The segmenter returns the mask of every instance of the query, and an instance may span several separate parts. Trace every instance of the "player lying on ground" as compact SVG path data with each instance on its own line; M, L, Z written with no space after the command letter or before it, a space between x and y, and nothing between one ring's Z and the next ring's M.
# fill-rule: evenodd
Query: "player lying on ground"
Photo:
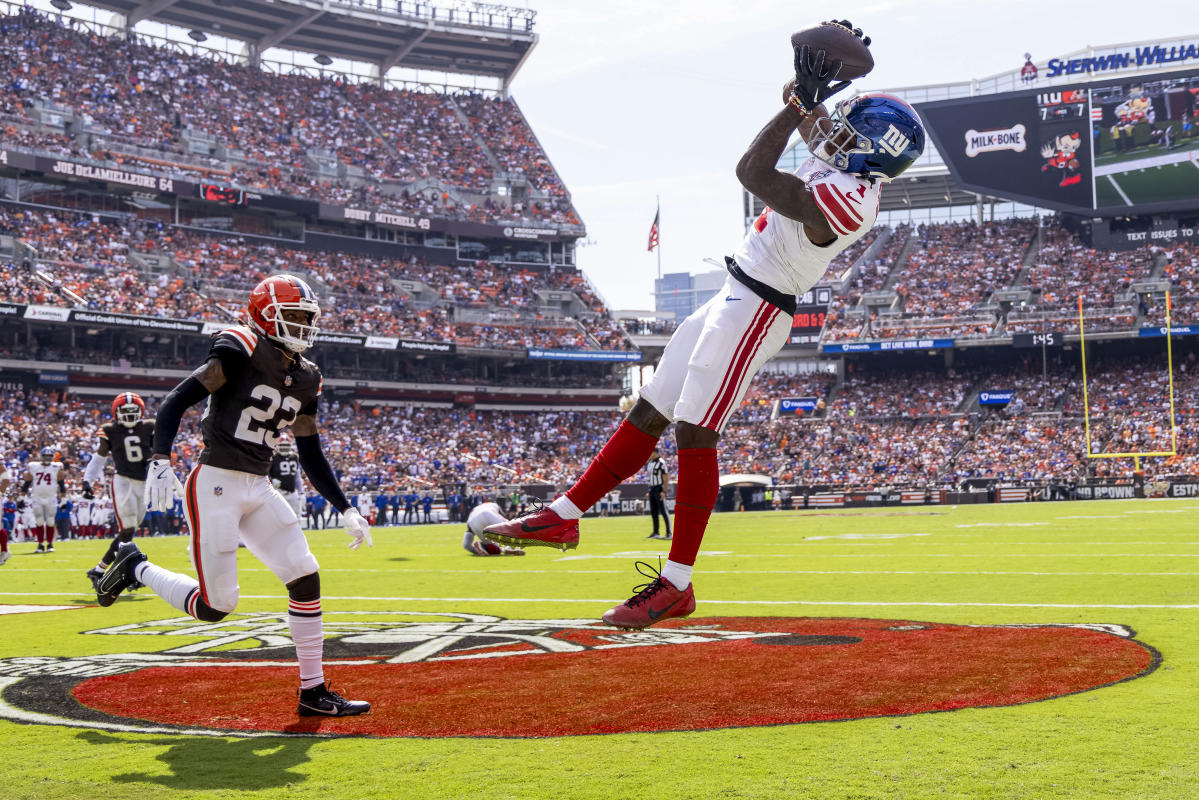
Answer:
M767 205L727 265L730 275L723 290L685 320L674 333L651 380L628 415L578 481L546 509L519 519L489 526L484 535L500 543L574 548L578 541L578 518L605 494L641 469L670 422L677 422L678 469L674 535L668 560L660 575L649 566L651 582L637 588L633 597L602 615L605 622L621 627L643 628L667 618L688 616L696 606L690 576L718 491L717 439L758 369L787 342L797 296L813 286L835 256L867 232L876 219L881 184L901 174L923 152L924 131L915 110L890 95L867 94L839 103L830 119L819 104L849 83L833 83L841 64L804 45L795 52L796 73L783 107L757 136L737 165L738 180ZM798 129L813 154L793 174L775 169L792 132Z
M95 590L97 582L112 563L119 544L131 541L146 512L144 497L145 482L154 433L154 419L144 419L145 403L140 396L131 392L122 392L112 402L113 422L100 427L97 449L88 463L83 476L83 489L85 496L94 494L94 487L103 479L105 466L110 455L114 464L114 473L109 486L118 531L98 564L86 573Z
M184 411L204 399L209 401L202 423L205 448L187 479L184 511L191 533L190 552L198 580L154 565L131 542L119 544L115 560L97 584L100 605L111 606L121 591L139 583L147 586L174 607L202 621L221 621L238 603L237 552L240 541L288 587L290 627L300 670L299 715L347 716L369 712L369 703L343 699L325 683L323 671L323 631L318 563L310 551L296 513L267 477L280 432L292 426L299 460L312 486L343 514L351 549L372 544L367 521L349 504L322 450L315 416L322 382L319 368L300 354L315 342L319 309L312 291L300 278L278 274L262 281L250 294L248 313L252 328L232 327L216 335L207 362L172 391L160 406L145 490L148 509L165 511L178 484L169 456Z
M467 530L464 535L463 546L466 551L476 556L522 556L526 553L521 549L501 546L482 537L487 526L505 522L507 518L496 502L480 503L472 509L467 518Z

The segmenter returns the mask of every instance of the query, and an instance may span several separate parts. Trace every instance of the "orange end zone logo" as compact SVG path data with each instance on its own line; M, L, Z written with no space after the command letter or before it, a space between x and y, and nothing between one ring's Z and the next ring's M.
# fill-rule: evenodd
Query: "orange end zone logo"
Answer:
M371 715L339 719L297 718L293 699L297 673L285 614L251 614L211 625L185 617L88 631L86 635L158 635L202 640L163 651L63 658L0 659L0 717L20 722L137 732L238 736L285 735L419 737L473 736L530 737L712 729L844 720L1037 702L1148 675L1160 664L1160 655L1120 625L954 625L914 621L838 618L722 617L674 620L642 632L617 630L591 620L508 620L488 615L374 611L334 613L326 616L326 674L344 694L372 702Z

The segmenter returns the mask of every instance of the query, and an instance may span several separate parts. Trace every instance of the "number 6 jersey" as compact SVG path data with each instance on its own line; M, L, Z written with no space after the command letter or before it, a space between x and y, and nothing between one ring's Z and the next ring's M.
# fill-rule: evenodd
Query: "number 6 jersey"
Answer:
M208 357L221 360L226 383L210 395L202 420L205 448L198 459L202 464L260 475L268 475L279 432L293 423L298 414L315 414L322 381L319 367L296 353L290 361L267 339L245 327L225 329L215 337Z
M135 481L145 481L151 452L154 429L154 419L142 419L132 427L115 422L102 426L99 437L109 442L109 454L113 461L115 473Z

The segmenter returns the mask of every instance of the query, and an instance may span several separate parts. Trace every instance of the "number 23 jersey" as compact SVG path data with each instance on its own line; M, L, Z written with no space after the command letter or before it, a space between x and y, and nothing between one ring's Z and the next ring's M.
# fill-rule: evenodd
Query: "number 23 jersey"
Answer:
M281 351L266 338L246 327L225 329L215 337L208 357L221 360L226 383L210 396L202 421L205 448L198 459L202 464L260 475L268 475L280 431L292 424L299 414L315 414L322 383L320 370L315 364L294 353L294 361L288 363Z

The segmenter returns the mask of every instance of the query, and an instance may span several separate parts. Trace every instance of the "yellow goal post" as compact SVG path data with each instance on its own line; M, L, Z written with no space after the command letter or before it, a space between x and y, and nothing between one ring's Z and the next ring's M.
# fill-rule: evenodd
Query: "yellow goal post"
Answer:
M1083 294L1078 295L1078 309L1084 407L1084 417L1086 444L1086 457L1099 459L1132 458L1134 462L1134 469L1139 471L1141 457L1171 457L1177 455L1177 427L1175 411L1175 398L1173 378L1172 351L1171 298L1168 290L1165 295L1166 307L1165 328L1169 397L1169 414L1171 438L1171 451L1153 451L1110 453L1092 453L1091 448L1089 397L1087 381L1087 367L1083 305Z

